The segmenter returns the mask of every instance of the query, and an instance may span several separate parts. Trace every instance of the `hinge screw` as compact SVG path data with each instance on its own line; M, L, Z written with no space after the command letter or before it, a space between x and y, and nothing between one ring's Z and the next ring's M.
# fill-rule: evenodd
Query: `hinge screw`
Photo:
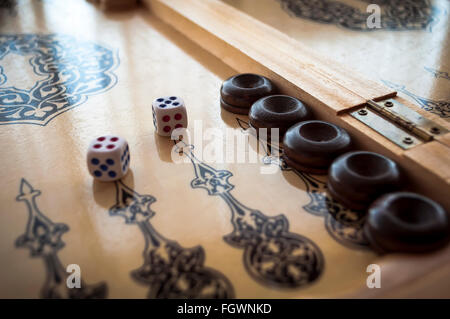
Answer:
M408 145L413 143L413 142L412 138L408 137L406 137L403 139L403 143L408 144Z
M394 106L393 102L389 101L388 101L383 104L387 107L393 107Z
M437 127L432 127L430 130L430 132L434 134L438 134L440 133L440 129Z
M358 114L364 116L368 114L368 112L364 109L362 109L358 111Z
M268 165L270 165L272 162L271 158L267 156L266 155L263 159L263 164Z

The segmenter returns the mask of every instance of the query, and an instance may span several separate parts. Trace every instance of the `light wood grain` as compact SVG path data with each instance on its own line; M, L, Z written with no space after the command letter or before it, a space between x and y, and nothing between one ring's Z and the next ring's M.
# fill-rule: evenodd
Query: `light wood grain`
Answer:
M63 266L74 263L81 266L83 283L90 284L105 281L108 285L108 298L146 298L151 285L135 281L129 273L143 264L144 236L137 225L125 223L123 217L110 215L109 210L116 202L115 184L95 182L86 168L86 150L92 138L108 133L118 134L128 140L131 156L131 170L122 181L140 194L154 196L157 200L150 207L155 214L149 221L161 235L185 248L201 246L205 253L204 265L220 272L232 282L237 298L298 298L331 297L341 290L355 290L365 283L367 265L377 261L378 256L368 249L350 249L337 241L326 230L325 217L309 213L303 207L312 201L306 183L293 171L283 171L276 165L274 174L260 174L261 163L207 163L216 169L229 170L233 175L229 180L234 186L232 193L241 203L270 217L283 214L289 222L289 231L313 240L323 253L326 265L319 280L309 285L291 289L279 289L254 279L249 273L243 260L244 250L227 244L223 237L233 231L230 207L218 196L209 196L207 190L190 187L195 175L192 163L175 164L171 158L173 141L155 134L152 119L151 103L154 98L176 94L184 98L190 120L189 128L193 135L194 120L203 120L203 128L230 129L242 135L235 115L220 110L219 89L222 82L236 71L146 10L140 9L124 12L104 12L84 1L69 0L51 2L45 1L27 2L19 7L20 18L6 17L2 31L12 34L18 32L43 34L50 33L67 34L78 40L101 45L117 53L120 63L114 71L118 80L116 85L106 92L88 98L86 102L60 115L44 126L20 124L0 125L0 153L2 189L0 193L0 268L0 298L37 298L46 278L46 268L41 258L30 258L28 249L15 247L14 242L25 230L28 216L27 205L16 200L22 177L41 193L36 202L41 212L52 221L68 225L71 229L61 237L65 246L57 252ZM37 77L26 56L9 55L0 62L8 78L6 84L25 88L25 81ZM200 156L200 145L193 141L196 146L196 155ZM200 138L204 147L210 142ZM69 16L73 19L71 24L66 23Z
M354 139L357 147L377 152L387 156L398 162L409 177L411 184L418 186L417 190L442 203L446 208L450 210L450 197L445 195L443 191L448 186L447 181L428 165L418 165L418 160L404 161L404 150L352 117L345 113L364 103L369 99L379 100L396 95L396 92L367 79L335 62L324 58L284 34L261 22L220 1L178 0L145 0L144 2L153 13L208 51L239 72L253 72L262 74L272 79L284 93L300 98L311 107L315 116L321 119L332 122L347 129ZM419 110L422 115L437 121L444 126L449 127L447 122L423 111ZM401 98L395 97L408 106L412 104ZM421 187L426 184L431 187Z
M443 144L437 141L433 141L425 144L420 145L410 150L406 151L404 155L406 159L410 160L422 168L418 168L418 174L422 171L428 171L433 173L434 175L439 176L444 180L447 181L447 185L443 190L442 188L443 195L447 194L447 197L450 193L450 148Z
M439 251L429 254L410 255L400 254L394 254L384 257L378 264L381 270L381 287L370 289L366 287L356 292L350 293L344 297L357 298L450 298L450 268L445 266L450 263L450 245Z
M322 102L335 112L341 112L354 106L362 104L367 100L387 96L394 96L395 92L373 81L363 82L358 74L348 70L343 66L319 56L299 43L274 29L219 1L212 1L146 0L145 2L153 12L181 32L186 34L198 44L219 57L226 63L241 72L248 70L274 77L284 90L288 90L289 86L294 86L294 90L306 101Z
M205 265L223 273L232 283L238 298L323 298L343 295L366 296L366 265L377 263L383 265L382 289L375 296L423 296L426 291L438 292L439 296L448 296L448 250L421 256L379 256L368 249L352 249L336 241L326 229L326 216L311 215L304 207L311 202L311 187L294 172L277 170L274 174L264 175L259 173L259 165L232 163L210 163L216 168L232 171L233 195L243 203L270 216L284 215L289 222L289 231L310 238L320 247L325 259L324 272L316 283L297 289L277 289L254 280L245 269L242 250L229 246L222 237L231 232L230 209L218 196L209 196L204 189L192 189L191 182L195 176L191 163L176 165L170 158L173 142L154 134L150 104L152 100L161 95L176 94L184 97L190 118L202 120L210 127L240 131L235 115L219 110L219 87L223 80L236 72L229 66L235 63L257 72L262 66L238 50L230 50L227 44L222 45L223 54L212 54L196 44L198 39L187 37L143 9L129 12L104 13L82 0L21 2L18 17L9 16L2 20L2 31L11 34L19 32L40 34L53 33L69 34L77 39L102 45L117 52L121 64L114 71L118 79L117 84L107 92L90 97L85 103L60 115L45 126L29 125L0 125L0 153L2 189L0 193L0 268L0 296L4 298L37 298L45 280L46 270L41 258L30 258L28 249L15 247L14 242L25 231L28 215L27 205L16 200L19 190L22 177L42 193L35 199L40 211L52 221L67 224L71 229L61 237L65 246L57 252L63 265L74 263L81 265L83 281L88 284L107 281L109 298L146 298L150 286L135 281L129 274L143 263L144 238L137 225L127 224L121 217L109 215L109 210L115 203L115 184L95 182L87 171L85 160L87 146L92 138L111 131L128 139L132 155L130 172L122 181L139 193L153 195L158 200L150 207L155 213L150 222L160 234L186 248L201 245L205 252ZM359 147L365 147L394 157L410 170L429 192L438 189L445 190L436 178L437 171L424 168L411 153L410 159L403 158L403 151L345 113L336 118L336 110L325 103L327 99L339 100L339 93L350 100L358 96L351 90L344 90L325 74L305 68L309 72L303 79L312 81L309 88L321 91L321 85L333 85L335 91L304 93L296 86L268 69L265 74L272 75L287 93L309 97L318 115L333 122L338 122L352 133ZM9 76L7 84L20 87L28 80L36 76L28 62L28 56L16 56L0 61ZM326 177L317 177L323 185Z

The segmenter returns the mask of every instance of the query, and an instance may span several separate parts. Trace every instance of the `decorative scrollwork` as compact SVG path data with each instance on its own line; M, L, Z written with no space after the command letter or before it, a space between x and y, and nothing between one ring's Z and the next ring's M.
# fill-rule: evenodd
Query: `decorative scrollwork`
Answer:
M439 101L434 100L422 97L415 94L406 89L405 85L401 85L385 80L381 80L384 84L392 88L409 96L424 110L437 115L442 118L450 118L450 101L441 100Z
M6 75L0 67L0 124L19 124L17 123L44 125L57 116L85 102L89 96L105 92L116 84L117 79L113 71L118 64L118 58L113 51L95 43L79 41L72 36L55 34L42 35L38 34L18 34L14 35L0 34L0 62L7 54L16 54L26 57L30 56L29 61L34 73L42 78L30 90L17 88L14 83L9 83Z
M424 67L424 69L430 73L436 78L442 78L448 80L450 80L450 76L448 72L442 71L428 67Z
M363 228L366 219L364 212L358 212L346 209L339 204L332 201L328 203L329 210L329 214L326 215L325 220L326 228L330 235L337 241L347 246L352 246L352 248L368 248L369 244L364 235Z
M303 236L289 232L289 223L284 215L268 217L257 210L253 210L246 207L238 201L230 194L223 194L222 196L231 209L234 229L232 233L223 238L230 245L244 249L244 262L248 271L254 279L263 283L283 287L301 287L313 282L320 276L323 270L323 257L319 248L309 239Z
M199 165L195 166L195 173L197 177L191 181L191 188L202 188L207 190L209 195L216 195L220 194L225 193L233 189L234 186L229 183L228 180L232 175L229 171L223 170L216 170L204 163L199 163Z
M24 248L28 248L32 257L39 257L44 260L46 267L47 275L46 280L41 291L42 298L69 298L73 299L86 298L90 299L95 298L105 298L107 294L107 286L104 282L92 285L87 285L81 281L81 288L68 288L66 282L67 273L63 266L57 254L59 250L64 247L64 243L61 238L63 234L70 230L66 224L52 222L51 220L41 213L36 203L36 197L41 195L41 191L35 189L23 178L21 182L19 194L15 200L25 202L27 206L29 216L26 228L25 233L16 239L16 247Z
M266 285L284 288L295 288L302 287L317 280L323 272L324 260L321 250L309 239L303 236L289 232L289 223L284 215L269 217L258 211L247 207L236 199L231 193L235 186L228 182L233 173L225 170L217 170L197 159L193 153L194 146L190 145L184 148L184 154L190 158L194 168L195 177L191 184L194 189L200 187L207 190L209 195L221 197L227 204L231 211L231 222L233 226L233 232L223 237L226 242L235 247L244 249L244 264L249 274L256 280Z
M116 203L110 210L110 216L122 216L128 224L134 224L138 225L145 238L146 245L143 253L144 259L143 265L131 273L132 277L140 283L150 286L148 298L175 298L179 299L190 298L234 298L234 290L228 279L221 273L211 268L204 266L205 256L204 249L200 246L189 248L183 248L176 242L165 238L155 230L149 221L156 213L150 209L150 205L157 200L152 196L139 194L119 181L116 185Z
M350 248L360 249L369 247L363 232L363 227L365 220L365 215L359 212L353 211L348 209L329 196L326 190L326 183L318 179L307 173L293 170L304 182L306 186L307 192L311 200L308 204L302 206L307 212L316 215L325 217L325 226L329 234L338 242Z
M302 207L309 213L317 216L321 216L325 218L325 226L329 234L338 242L350 248L360 249L368 247L368 243L363 234L364 215L347 209L332 199L326 192L326 183L315 177L307 173L301 172L290 167L286 163L281 157L273 158L268 150L272 148L273 146L260 142L261 147L266 151L266 158L270 159L270 163L278 165L282 171L291 171L297 175L303 182L310 201ZM247 122L237 118L236 119L240 127L245 130L249 127Z
M42 257L47 254L55 253L65 245L61 238L63 234L69 230L69 228L66 224L58 223L54 223L42 214L37 207L35 201L35 197L40 196L41 192L38 190L34 190L28 182L24 179L21 180L20 193L16 198L17 201L24 201L28 207L29 213L29 217L25 233L17 238L16 243L16 247L24 248L28 248L32 257Z
M281 4L283 9L297 17L311 20L317 22L337 25L349 29L357 31L366 31L381 30L376 28L369 28L367 24L367 19L371 13L365 12L349 4L333 0L278 0ZM421 30L428 29L438 22L441 16L448 14L445 10L432 4L429 0L360 0L369 4L376 4L380 6L381 10L381 29L394 30Z

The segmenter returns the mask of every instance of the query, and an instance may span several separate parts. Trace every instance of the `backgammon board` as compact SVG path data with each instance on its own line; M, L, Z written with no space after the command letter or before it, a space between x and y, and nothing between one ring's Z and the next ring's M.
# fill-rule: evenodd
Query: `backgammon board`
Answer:
M418 106L447 120L450 118L450 82L449 17L450 4L447 0L427 1L337 1L322 0L318 1L296 0L261 0L256 7L253 0L225 0L225 2L274 27L319 52L362 73L366 77L385 84ZM381 29L370 29L365 22L368 3L379 4L383 12Z
M323 97L334 97L327 90L311 93L308 87L297 91L295 79L283 75L283 64L276 59L269 65L263 43L259 53L251 47L238 47L235 30L243 22L242 36L246 36L245 23L256 23L281 36L295 37L286 49L296 48L297 42L306 47L289 53L295 56L317 51L359 71L375 83L368 95L394 96L394 91L443 126L449 115L449 52L448 1L435 1L439 9L433 18L410 26L400 21L389 30L370 31L346 27L336 22L315 21L290 8L306 1L258 1L258 7L251 1L147 0L137 7L113 12L101 10L98 5L80 0L57 1L53 0L0 2L0 159L1 167L0 298L318 298L341 297L450 297L449 247L424 255L377 254L370 247L362 232L365 215L348 209L330 198L326 191L326 177L295 170L271 155L265 143L260 144L257 163L208 162L202 155L208 147L195 142L195 131L181 155L170 139L155 135L150 104L158 96L181 95L186 103L191 128L196 121L202 121L203 129L230 130L243 135L249 128L248 116L226 112L220 108L219 89L225 79L237 73L258 71L272 77L287 92L306 99L318 115L330 120L337 115L322 108ZM413 186L442 203L448 209L449 178L448 135L439 140L417 146L405 156L405 169L412 173ZM91 139L106 134L117 134L128 139L131 157L130 172L118 182L106 183L95 181L86 168L86 152ZM402 157L401 149L355 120L344 119L348 126L362 131L357 144L378 150L387 145L387 153ZM366 283L369 264L379 264L382 270L382 288L369 289ZM81 270L81 288L71 289L66 286L67 265L77 264ZM338 63L333 69L315 71L319 78L345 79ZM433 163L419 161L423 171L416 166L419 147L425 146ZM355 94L347 95L330 104L337 109L350 100L357 106ZM304 63L314 68L325 60L312 58ZM231 26L226 32L218 28L225 23ZM257 47L259 37L247 39ZM184 160L174 163L174 153ZM263 168L270 169L271 174L260 174ZM209 12L216 12L217 16L206 18Z

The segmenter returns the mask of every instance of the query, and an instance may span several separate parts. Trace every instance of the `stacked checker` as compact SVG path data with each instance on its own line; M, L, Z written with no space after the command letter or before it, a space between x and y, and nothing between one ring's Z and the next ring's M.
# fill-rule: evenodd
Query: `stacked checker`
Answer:
M230 112L237 114L243 114L247 115L253 103L263 97L275 94L276 89L270 80L263 76L249 73L244 74L239 74L231 77L224 81L220 90L220 103L222 108Z
M307 113L302 102L292 97L273 95L266 90L252 90L271 80L254 74L240 74L227 79L221 87L221 107L228 111L239 114L247 114L248 101L254 101L248 112L250 125L256 128L278 128L283 140L284 159L286 163L296 169L316 174L328 174L328 192L336 200L352 210L368 211L368 218L363 230L372 247L378 252L424 252L440 248L450 242L450 216L439 204L428 198L414 193L396 191L401 189L402 183L401 171L396 163L383 155L371 152L354 151L350 153L351 138L344 129L334 124L322 121L306 121ZM247 93L253 91L253 96ZM298 123L292 123L296 118Z

